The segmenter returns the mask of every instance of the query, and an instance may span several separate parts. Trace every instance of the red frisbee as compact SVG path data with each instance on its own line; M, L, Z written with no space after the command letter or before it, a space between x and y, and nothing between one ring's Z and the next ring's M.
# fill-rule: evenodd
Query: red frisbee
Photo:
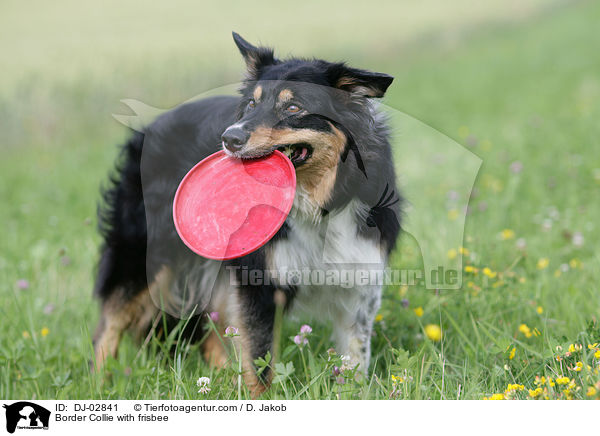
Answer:
M174 224L181 239L192 251L204 257L217 260L226 260L241 257L258 249L270 240L282 226L290 211L294 200L296 184L296 175L292 162L282 153L277 151L265 157L251 160L242 160L231 157L220 151L207 157L192 168L182 180L174 197L173 210Z

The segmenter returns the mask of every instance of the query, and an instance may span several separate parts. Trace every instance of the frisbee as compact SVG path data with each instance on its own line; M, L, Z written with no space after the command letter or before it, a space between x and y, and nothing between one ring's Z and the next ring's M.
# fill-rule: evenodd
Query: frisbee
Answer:
M293 164L283 153L277 151L265 157L248 160L237 159L229 156L222 150L207 157L194 166L182 180L175 194L173 205L173 217L176 230L185 245L197 254L206 258L218 260L228 260L244 256L256 250L268 242L282 226L290 211L294 200L296 184L296 176Z

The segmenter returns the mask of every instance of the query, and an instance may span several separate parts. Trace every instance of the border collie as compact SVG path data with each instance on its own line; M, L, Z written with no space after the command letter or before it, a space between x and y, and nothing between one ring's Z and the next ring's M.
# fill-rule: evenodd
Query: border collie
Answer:
M101 302L101 317L94 336L95 368L100 370L108 356L116 356L122 334L128 329L141 338L148 334L165 335L178 325L188 338L202 341L203 356L215 365L227 365L229 355L220 336L227 326L234 326L239 334L232 342L240 347L245 383L254 397L268 387L272 371L262 371L258 376L253 361L273 349L275 317L279 307L287 314L332 323L336 352L348 357L349 364L361 373L368 371L373 320L380 306L382 282L360 274L344 284L340 278L362 271L382 271L400 233L400 208L402 200L398 193L385 116L377 110L377 98L383 97L393 77L318 59L277 59L271 49L253 46L234 32L232 36L246 63L247 73L238 96L219 96L188 103L163 114L125 143L109 187L104 190L99 212L99 226L103 239L94 292ZM297 186L293 209L278 233L265 246L242 258L221 262L205 259L191 252L177 236L172 217L173 198L180 181L197 162L221 149L236 159L254 159L280 150L288 156L296 170Z

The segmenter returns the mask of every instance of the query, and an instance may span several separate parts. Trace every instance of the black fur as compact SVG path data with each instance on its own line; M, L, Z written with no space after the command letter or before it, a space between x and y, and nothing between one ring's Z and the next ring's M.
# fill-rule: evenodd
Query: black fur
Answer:
M147 286L146 279L146 222L141 179L140 164L144 139L144 135L136 132L129 141L122 147L115 174L110 181L111 185L109 189L103 191L103 202L98 211L99 229L104 241L94 292L101 298L107 298L115 288L120 287L129 290L131 294L135 294Z

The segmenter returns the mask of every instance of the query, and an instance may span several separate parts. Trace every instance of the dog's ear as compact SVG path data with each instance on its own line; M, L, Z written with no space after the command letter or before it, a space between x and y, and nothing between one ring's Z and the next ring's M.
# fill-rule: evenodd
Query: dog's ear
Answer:
M256 79L261 69L265 66L275 64L276 60L274 57L274 52L272 49L263 47L256 47L248 42L235 32L232 31L233 39L244 59L249 73L252 78Z
M332 86L342 90L347 91L358 97L383 97L387 89L394 79L392 76L382 73L373 72L349 67L342 63L337 63L330 66L327 73Z

